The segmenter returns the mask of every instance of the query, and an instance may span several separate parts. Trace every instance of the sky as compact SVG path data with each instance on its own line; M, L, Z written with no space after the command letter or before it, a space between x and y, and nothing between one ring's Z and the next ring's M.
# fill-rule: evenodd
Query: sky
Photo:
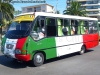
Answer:
M66 0L58 0L58 1L57 0L46 0L46 3L49 4L55 7L54 8L56 10L56 4L57 4L57 10L59 10L62 15L64 9L65 10L66 9ZM15 9L15 10L21 10L22 7L26 7L26 6L33 6L33 5L37 5L41 3L15 3L13 5ZM58 4L57 3L58 3Z

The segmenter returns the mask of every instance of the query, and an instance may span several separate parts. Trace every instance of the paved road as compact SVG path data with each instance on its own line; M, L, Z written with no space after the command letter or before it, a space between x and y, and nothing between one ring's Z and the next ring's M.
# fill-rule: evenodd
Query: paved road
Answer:
M11 61L13 60L9 58L5 58L2 54L1 52L0 55L0 75L100 75L100 46L95 47L97 48L92 49L83 55L78 55L77 53L68 55L62 57L49 60L43 65L39 67L32 67L30 64L26 63L18 63Z

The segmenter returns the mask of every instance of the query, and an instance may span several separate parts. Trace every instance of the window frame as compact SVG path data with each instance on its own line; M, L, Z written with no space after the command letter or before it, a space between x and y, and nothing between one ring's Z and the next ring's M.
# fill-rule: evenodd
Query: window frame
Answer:
M35 42L39 41L46 38L47 36L46 36L46 33L45 33L45 37L38 40L35 40L32 38L31 32L34 31L34 29L36 23L39 17L40 18L39 20L41 20L41 17L44 17L44 27L46 28L45 26L46 26L46 23L45 23L45 16L41 16L40 15L36 17L32 24L33 24L31 31L30 31L30 36ZM41 21L40 21L39 25L40 25ZM46 31L45 32L46 32Z
M45 16L45 26L47 26L46 21L47 18L55 19L55 23L56 29L56 36L47 36L47 28L46 31L46 38L58 37L57 36L57 28L56 17L49 16Z
M95 34L95 33L88 33L88 34L85 33L85 34L82 34L82 31L80 30L80 34L78 34L78 31L77 34L71 35L71 26L73 26L73 25L71 25L71 20L74 20L74 23L75 21L78 21L78 25L76 25L78 27L80 24L79 23L81 20L84 21L84 25L83 26L85 27L85 22L87 22L87 25L86 26L88 25L88 32L89 32L89 22L90 20L84 20L84 19L72 19L72 18L52 17L52 16L43 16L44 17L46 18L44 19L44 25L45 25L45 37L41 39L38 40L35 40L33 39L34 41L39 41L46 38L52 38L52 37L65 37L65 36L88 35L88 34ZM69 24L68 27L70 28L70 35L63 35L63 36L58 36L58 24L57 24L57 19L60 19L63 20L63 23L62 23L64 27L64 22L65 20L69 22ZM50 18L55 20L55 26L56 26L56 36L47 36L47 29L46 29L46 26L47 24L46 24L46 20L47 18ZM39 16L36 17L34 21L35 21L34 24L36 23L37 20L38 20L38 17L42 17L42 16L39 15ZM91 20L91 21L97 22L96 20ZM33 27L36 25L33 25L32 29L33 29ZM97 27L97 24L96 24L96 27ZM74 25L75 26L75 24ZM98 30L98 28L97 29ZM81 28L80 28L81 29Z

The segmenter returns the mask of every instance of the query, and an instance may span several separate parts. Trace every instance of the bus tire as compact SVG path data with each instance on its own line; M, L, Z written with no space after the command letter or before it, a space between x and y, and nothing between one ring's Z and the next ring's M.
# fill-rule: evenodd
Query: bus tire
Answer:
M44 57L43 53L37 53L33 56L32 63L35 67L40 66L44 63Z
M83 45L81 48L81 50L79 52L80 55L84 54L86 50L86 47Z

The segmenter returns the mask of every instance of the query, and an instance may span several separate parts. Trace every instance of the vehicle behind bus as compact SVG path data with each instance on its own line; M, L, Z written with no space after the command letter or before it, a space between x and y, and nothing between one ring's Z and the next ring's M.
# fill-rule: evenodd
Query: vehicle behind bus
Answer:
M12 23L8 31L2 41L2 48L1 50L4 55L21 61L31 61L34 66L39 66L43 64L45 60L53 58L62 56L67 54L71 54L72 53L77 52L80 54L82 54L90 48L96 47L99 43L98 38L99 40L98 25L98 20L95 18L90 18L77 16L65 15L49 13L37 12L29 14L28 14L25 18L26 14L21 15L17 17L16 18ZM27 17L31 17L31 19L28 19Z
M99 33L99 41L100 39L100 22L98 22L98 26L99 30L98 29Z

